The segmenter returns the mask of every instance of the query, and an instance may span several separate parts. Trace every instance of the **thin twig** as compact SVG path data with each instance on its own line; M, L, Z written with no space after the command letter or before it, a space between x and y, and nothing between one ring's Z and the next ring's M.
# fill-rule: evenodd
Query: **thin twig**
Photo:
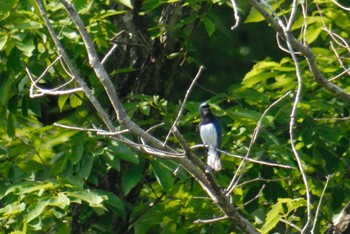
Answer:
M262 161L261 160L257 160L250 158L249 159L250 155L247 156L249 157L233 154L232 154L226 151L219 149L216 150L226 155L232 157L243 159L253 163L264 165L268 166L277 167L288 169L294 169L296 168L292 166L275 163ZM208 146L200 144L199 145L195 145L190 147L190 149L203 148L208 148Z
M74 130L90 132L96 132L97 135L113 136L121 134L128 133L129 131L128 129L112 132L106 131L101 129L93 128L86 128L73 126L56 123L55 123L52 125L59 127L67 129Z
M193 222L196 224L208 224L220 221L226 220L229 218L226 216L221 216L223 217L219 217L205 220L200 219Z
M101 64L104 64L107 60L112 54L117 47L117 45L115 42L112 47L108 52L103 59L102 58Z
M346 7L337 2L338 1L333 0L331 1L339 7L343 9L343 10L350 11L350 8L348 7Z
M330 182L331 175L328 175L326 178L326 182L323 189L318 205L316 211L314 219L313 228L312 226L311 233L313 234L315 231L318 217L322 202L325 192L328 186L329 180Z
M290 91L286 93L281 97L275 101L266 109L265 110L259 120L254 131L248 150L244 158L241 162L229 185L225 191L226 191L226 195L230 194L238 183L240 179L243 174L238 175L240 172L244 170L247 160L251 154L253 147L261 129L262 122L269 110L280 102L290 94Z
M231 0L231 2L233 10L234 15L235 23L231 28L231 30L233 30L238 27L240 20L239 12L238 11L238 4L237 6L236 0Z
M292 25L288 25L290 26L285 29L285 34L286 42L292 58L294 62L296 70L296 74L298 83L297 90L294 101L290 117L289 130L291 147L298 164L299 170L302 176L306 191L307 209L307 221L302 230L302 233L305 233L307 228L308 228L311 220L311 196L307 178L304 167L295 144L294 129L295 127L298 104L300 103L302 91L302 74L300 66L297 58L295 54L291 43L291 39L292 35L290 31Z
M302 229L301 229L296 225L292 223L291 222L284 219L282 219L278 220L286 224L291 227L292 227L298 231L298 232L302 232Z
M183 101L177 116L167 135L163 144L164 147L167 143L169 137L172 132L173 129L177 124L183 112L184 108L185 105L189 96L190 92L191 92L194 85L199 78L201 74L204 69L204 66L200 66L198 71L196 75L191 84L187 90Z
M259 191L256 196L251 199L243 204L243 206L245 206L249 204L260 197L263 190L264 190L265 186L264 184Z

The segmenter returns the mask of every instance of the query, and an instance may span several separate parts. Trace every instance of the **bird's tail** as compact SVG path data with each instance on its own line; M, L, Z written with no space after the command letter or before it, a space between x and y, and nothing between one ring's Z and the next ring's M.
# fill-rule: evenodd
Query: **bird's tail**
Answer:
M214 148L209 148L208 153L207 162L208 166L209 166L216 171L222 170L221 169L221 164L220 155L218 151Z

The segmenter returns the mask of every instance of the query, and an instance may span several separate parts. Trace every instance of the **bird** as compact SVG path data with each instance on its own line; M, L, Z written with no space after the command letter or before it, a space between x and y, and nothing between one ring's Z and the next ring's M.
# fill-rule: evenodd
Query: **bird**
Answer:
M221 165L220 154L217 149L221 148L221 128L220 124L218 120L212 113L208 102L202 102L199 107L200 116L199 131L201 139L204 145L208 146L207 155L207 167L206 172L211 172L212 170L219 171L221 170Z

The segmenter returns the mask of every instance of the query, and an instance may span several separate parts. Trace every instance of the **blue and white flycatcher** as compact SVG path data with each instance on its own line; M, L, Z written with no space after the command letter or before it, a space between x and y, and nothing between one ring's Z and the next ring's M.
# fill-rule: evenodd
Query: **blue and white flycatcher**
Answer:
M220 154L217 150L221 145L221 129L220 124L217 118L213 115L207 102L203 102L205 103L200 104L199 108L200 114L200 119L199 128L200 136L204 145L206 145L208 148L207 164L209 168L206 170L209 171L213 170L217 171L221 170L221 165Z

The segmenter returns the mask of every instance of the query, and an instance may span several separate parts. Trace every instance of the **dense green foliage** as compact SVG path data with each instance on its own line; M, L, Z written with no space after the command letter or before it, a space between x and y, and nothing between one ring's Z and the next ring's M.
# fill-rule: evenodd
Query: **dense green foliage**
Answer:
M29 98L30 82L25 67L38 77L56 58L56 50L33 0L10 0L0 2L0 200L0 233L139 233L234 233L238 230L230 221L222 221L210 224L195 224L194 220L221 217L221 212L195 180L182 169L174 176L177 166L174 162L158 159L133 151L122 143L97 134L93 131L79 131L53 126L54 122L90 129L101 124L99 117L82 92L66 95ZM276 100L291 90L288 95L269 111L263 120L260 134L252 149L251 158L295 167L290 169L253 163L248 163L239 185L233 192L235 204L247 218L262 232L298 233L289 223L302 227L306 219L305 188L290 143L289 129L290 115L297 85L294 63L290 56L279 51L274 35L259 14L250 8L245 1L238 2L244 21L235 32L230 30L233 20L230 1L189 1L181 1L183 8L195 13L169 26L183 42L183 49L167 55L170 60L180 56L184 63L183 68L193 77L198 65L204 63L207 68L190 98L178 127L190 145L201 143L196 129L199 119L197 107L202 100L210 100L214 113L220 117L224 132L222 149L234 155L245 155L255 128L263 112ZM349 104L315 83L304 59L300 56L300 63L303 73L303 94L298 106L297 123L294 129L297 149L304 164L312 197L312 208L315 213L328 174L332 176L324 196L317 227L317 232L323 232L332 218L348 200L350 191L349 170ZM336 76L348 67L349 47L330 44L330 34L321 28L325 25L348 41L349 15L328 1L318 1L320 9L313 3L309 3L306 37L322 71L329 78ZM174 84L172 97L162 97L156 94L130 94L124 97L126 110L131 119L146 129L161 122L165 124L153 130L156 137L163 141L180 108L178 99L183 97L190 82L187 77L180 77ZM74 0L75 4L101 57L107 53L120 29L113 22L113 17L121 17L132 8L131 1ZM104 93L88 63L82 41L59 1L49 1L45 6L49 17L64 47L105 108L109 109ZM139 15L148 16L148 32L156 41L167 28L157 24L162 7L175 1L160 1L144 0ZM221 187L227 187L242 159L222 154L223 170L215 174ZM39 86L52 88L69 80L63 67L56 63L40 82ZM289 1L274 1L281 14L288 14L291 8ZM133 73L133 67L109 69L118 80L118 74ZM303 16L299 14L293 28L295 35L299 34L303 25ZM350 92L348 78L344 76L334 81L342 88ZM195 153L204 159L204 149L195 149ZM171 137L170 144L179 148L176 138ZM123 10L111 10L113 4L119 4ZM334 51L342 58L344 63L340 65Z

